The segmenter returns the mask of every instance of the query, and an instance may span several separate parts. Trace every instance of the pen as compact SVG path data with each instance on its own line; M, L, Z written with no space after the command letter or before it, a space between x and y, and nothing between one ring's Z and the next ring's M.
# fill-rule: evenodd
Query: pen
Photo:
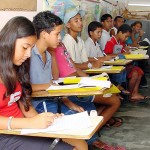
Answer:
M45 101L43 101L44 112L47 112L47 110Z
M124 52L128 52L124 49L123 50Z
M98 60L98 58L94 57L95 60Z
M103 52L104 56L107 56L105 52Z

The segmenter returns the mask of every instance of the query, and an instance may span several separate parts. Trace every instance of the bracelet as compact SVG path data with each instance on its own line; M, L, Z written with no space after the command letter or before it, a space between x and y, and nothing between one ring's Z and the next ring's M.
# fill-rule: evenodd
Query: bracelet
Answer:
M11 122L13 118L13 116L11 116L8 118L7 129L10 130L11 130Z

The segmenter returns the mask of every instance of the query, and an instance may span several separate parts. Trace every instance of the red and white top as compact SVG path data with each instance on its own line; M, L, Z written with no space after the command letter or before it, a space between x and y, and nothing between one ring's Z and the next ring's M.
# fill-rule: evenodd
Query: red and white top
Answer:
M10 117L11 116L19 118L23 117L23 115L21 111L18 106L17 102L20 98L22 93L22 89L20 84L18 83L17 83L15 91L10 95L6 97L5 95L6 91L6 86L5 88L4 84L0 83L0 116Z

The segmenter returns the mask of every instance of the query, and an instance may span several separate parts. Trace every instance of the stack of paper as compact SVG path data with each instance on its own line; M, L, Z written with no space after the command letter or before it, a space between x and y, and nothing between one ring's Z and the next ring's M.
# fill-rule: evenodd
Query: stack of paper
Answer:
M90 78L86 77L88 78L81 78L80 82L78 84L68 85L60 85L58 86L52 85L47 89L46 89L49 93L56 92L60 91L61 93L66 92L86 92L90 91L94 90L92 91L97 91L102 89L105 88L109 88L111 84L111 82L110 81L102 80L98 80Z
M138 49L134 51L130 50L130 54L142 54L146 55L147 51L148 50Z
M79 83L81 80L82 79L88 80L90 77L71 77L73 78L68 77L70 78L66 77L68 78L64 78L63 83L66 84L72 84ZM107 78L106 77L94 76L96 77L91 77L92 78L96 80L105 80L106 82Z
M47 128L45 129L23 129L21 130L21 134L28 134L35 133L52 132L63 131L68 130L66 131L71 130L73 131L85 129L91 127L92 125L90 118L86 110L85 112L83 112L71 115L66 115L60 118L56 119L55 120L53 124Z
M104 72L108 70L111 71L109 70L114 71L120 71L124 69L124 67L122 66L102 66L101 68L91 69L85 70L88 72L102 71L104 71Z
M95 86L105 88L110 88L111 82L110 81L100 80L95 80L90 78L88 79L82 79L78 84L79 87L86 87Z

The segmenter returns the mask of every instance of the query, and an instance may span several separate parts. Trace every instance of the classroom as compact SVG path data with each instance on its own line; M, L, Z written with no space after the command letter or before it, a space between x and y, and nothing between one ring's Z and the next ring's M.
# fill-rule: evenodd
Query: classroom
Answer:
M150 124L150 57L150 0L47 0L0 0L0 16L1 20L0 29L0 150L26 150L30 149L43 150L146 150L150 150L150 132L149 128Z

